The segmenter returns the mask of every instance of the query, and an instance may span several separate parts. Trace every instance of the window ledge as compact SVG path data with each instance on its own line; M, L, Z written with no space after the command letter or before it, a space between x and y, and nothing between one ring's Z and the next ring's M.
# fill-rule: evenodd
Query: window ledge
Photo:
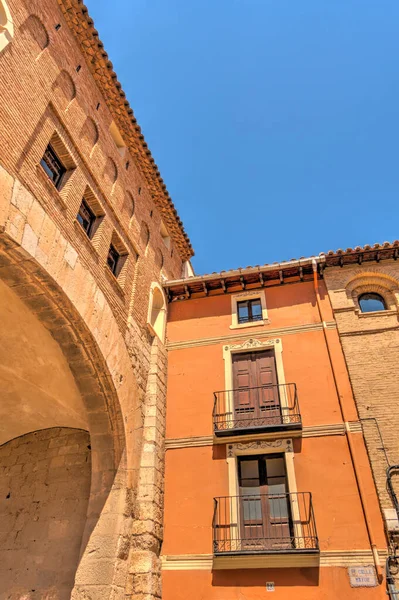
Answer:
M62 196L60 192L49 178L45 172L43 168L39 162L36 166L37 175L52 194L65 211L67 209L67 205Z
M363 313L358 309L356 309L356 313L359 318L366 318L390 316L397 315L398 313L396 309L390 309L386 310Z
M107 277L114 289L119 295L123 300L125 297L125 293L123 288L115 276L112 272L107 264L105 264L104 267L105 272Z
M232 325L229 326L230 329L241 329L250 327L261 326L269 324L269 320L258 320L260 321L255 321L247 323Z
M291 553L275 552L271 552L267 554L229 555L220 556L216 555L213 558L213 569L217 570L234 569L253 569L307 567L318 567L320 563L320 552L317 550L312 551L298 550Z
M88 249L93 255L93 256L98 263L99 260L99 255L98 251L93 244L92 239L88 237L83 229L77 220L75 218L74 223L74 227L76 231L78 236L81 238Z

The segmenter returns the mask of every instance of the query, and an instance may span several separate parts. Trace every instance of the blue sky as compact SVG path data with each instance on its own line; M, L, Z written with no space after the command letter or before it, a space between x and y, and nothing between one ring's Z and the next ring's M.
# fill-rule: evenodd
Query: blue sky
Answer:
M393 240L399 237L397 204L399 196L398 142L399 138L398 0L113 0L112 5L106 0L87 0L87 5L193 245L196 253L193 262L197 274L306 256L333 249Z

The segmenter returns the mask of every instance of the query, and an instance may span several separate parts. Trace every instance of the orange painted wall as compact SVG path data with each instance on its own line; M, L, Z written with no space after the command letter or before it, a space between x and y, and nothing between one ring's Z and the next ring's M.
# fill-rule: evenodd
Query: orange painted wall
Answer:
M351 600L382 600L387 598L384 585L376 588L350 588L349 581L346 568L322 568L318 569L295 569L241 570L221 571L212 573L208 571L163 571L163 597L169 600L250 600L283 600L297 599L304 600L343 600L347 598ZM266 593L266 582L275 582L275 593Z
M345 436L308 438L302 441L301 449L297 443L294 461L297 486L298 491L311 491L321 550L344 550L367 549L368 539L355 479ZM213 497L229 495L225 446L207 446L168 450L166 454L165 521L165 537L163 549L164 554L204 554L212 552L212 533ZM379 527L381 548L384 546L383 531Z
M170 303L168 310L168 320L167 337L170 342L198 339L223 335L230 335L235 332L230 329L231 321L231 294L227 294ZM268 311L269 327L273 329L315 323L319 322L315 296L312 282L304 282L271 287L259 291L266 294L266 303ZM332 315L324 283L321 281L321 293L323 309L326 320L332 320ZM251 335L255 335L257 330L263 330L264 326L247 328Z
M223 352L223 343L169 351L168 368L167 438L172 438L212 435L212 424L213 392L225 389L225 382ZM282 336L283 360L286 383L296 383L303 422L305 426L342 422L340 411L322 331ZM357 419L354 403L350 400L350 419ZM351 397L349 381L344 386L349 400ZM248 338L252 337L256 338L256 334L251 330L248 334Z
M281 339L285 381L296 384L304 428L343 423L334 380L323 330L273 333L275 329L320 323L312 282L265 288L269 324L236 330L231 329L231 294L171 303L169 308L168 339L172 343L212 338L207 345L169 349L166 430L167 440L212 435L213 392L225 389L225 367L222 346L256 338L262 331L262 341L268 339L264 334L270 331L270 339ZM312 493L315 516L321 551L368 550L370 545L346 435L340 435L300 438L294 441L294 462L297 490ZM181 555L212 554L212 537L213 497L229 495L226 444L167 449L166 456L164 555ZM218 600L256 600L265 596L265 581L276 581L275 599L291 597L291 592L303 600L317 598L334 599L338 597L369 600L385 597L384 588L350 589L346 568L323 567L319 569L233 570L210 573L205 571L164 571L163 593L165 600L195 599ZM378 548L386 547L381 517L367 456L361 434L354 434L356 453L360 460L361 479L367 490L367 501ZM336 368L336 381L344 406L346 419L355 422L358 418L337 331L330 328L327 332L332 359ZM319 283L324 322L333 319L324 283Z

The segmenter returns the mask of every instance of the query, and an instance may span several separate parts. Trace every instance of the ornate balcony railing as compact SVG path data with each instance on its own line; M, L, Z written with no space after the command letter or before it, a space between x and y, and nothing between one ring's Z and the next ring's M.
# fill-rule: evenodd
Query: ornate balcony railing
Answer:
M259 494L240 496L219 497L214 499L213 536L213 543L214 555L272 554L279 553L319 553L319 547L311 495L308 491L296 493L268 494Z
M254 433L258 432L302 429L302 424L298 401L296 385L293 383L259 386L214 392L213 422L215 435L219 437L242 434L250 432Z

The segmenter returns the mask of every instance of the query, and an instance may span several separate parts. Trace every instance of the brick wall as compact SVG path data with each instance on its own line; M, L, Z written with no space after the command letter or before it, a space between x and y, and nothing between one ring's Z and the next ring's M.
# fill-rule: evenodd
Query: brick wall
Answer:
M137 149L131 145L120 153L110 132L111 124L121 116L110 112L109 100L99 82L102 74L93 73L86 45L84 52L69 21L74 10L80 11L78 26L89 35L89 26L81 2L58 2L54 0L7 0L14 24L14 38L0 54L0 245L4 252L0 258L0 277L23 294L23 300L51 332L67 358L89 415L89 431L93 449L93 481L84 536L89 537L87 549L80 561L72 598L124 598L136 594L159 596L159 554L162 538L163 456L166 361L164 345L148 331L146 323L151 284L164 278L180 278L182 269L181 233L165 244L161 230L162 222L181 227L173 206L166 207L157 201ZM39 162L50 140L57 144L68 171L58 191L49 180ZM76 219L82 197L89 194L104 215L92 240L88 239ZM129 255L119 278L115 278L106 265L109 244L116 239ZM100 554L95 551L104 530L108 532ZM87 360L93 351L99 360ZM95 559L108 562L103 565L95 564Z
M127 148L122 158L109 131L113 118L107 105L89 71L84 58L55 0L25 3L20 0L10 0L8 4L14 20L15 33L13 41L0 55L0 162L34 197L39 199L44 210L68 238L99 282L121 326L125 326L129 314L143 326L146 320L150 283L160 280L161 271L170 278L177 278L181 276L182 260L173 242L167 247L161 235L161 214L153 200L139 165ZM58 135L75 167L59 193L50 182L39 164L46 147L54 133ZM95 247L77 226L76 216L87 185L101 205L105 213ZM105 267L106 257L113 232L119 237L129 254L126 276L121 287ZM16 206L14 211L17 215L20 208ZM148 229L149 237L143 234Z
M12 440L0 447L0 537L1 541L0 564L0 597L10 600L42 600L46 598L54 600L69 600L74 581L75 571L78 563L90 489L90 468L91 460L89 433L83 431L63 428L54 428L31 433Z
M389 461L393 464L399 463L399 369L399 335L398 316L399 266L395 260L353 267L329 268L325 270L325 279L333 308L360 418L362 422L367 446L382 509L390 508L392 504L386 488L386 474L387 462L378 431L379 426ZM361 313L357 300L358 295L367 291L378 293L384 297L387 307L387 311L375 313ZM399 495L399 480L394 481L396 491Z

